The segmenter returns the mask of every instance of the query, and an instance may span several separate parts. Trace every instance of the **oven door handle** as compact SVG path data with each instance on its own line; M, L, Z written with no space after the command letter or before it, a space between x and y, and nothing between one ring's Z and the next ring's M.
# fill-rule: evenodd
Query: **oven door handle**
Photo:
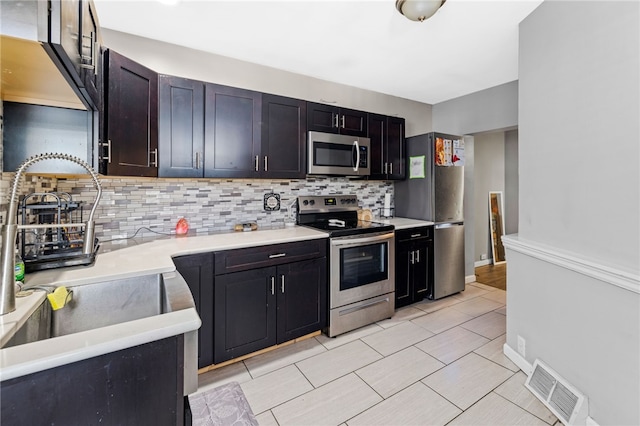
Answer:
M373 243L392 239L394 237L394 233L392 231L391 233L377 234L373 236L358 238L331 238L331 245L335 247L355 246L369 243Z

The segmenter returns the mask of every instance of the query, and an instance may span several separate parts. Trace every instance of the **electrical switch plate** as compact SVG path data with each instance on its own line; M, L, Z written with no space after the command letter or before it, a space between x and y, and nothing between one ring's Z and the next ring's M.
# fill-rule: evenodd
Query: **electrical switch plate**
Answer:
M486 260L487 258L487 254L481 254L480 256L480 260Z
M525 339L521 336L518 335L517 338L517 350L519 354L523 357L526 357L526 343Z

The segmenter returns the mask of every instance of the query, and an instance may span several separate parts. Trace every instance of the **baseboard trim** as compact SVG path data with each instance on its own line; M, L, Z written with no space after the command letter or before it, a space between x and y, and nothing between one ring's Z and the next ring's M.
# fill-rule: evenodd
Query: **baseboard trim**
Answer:
M465 277L465 284L469 284L475 282L476 282L476 275L474 274L475 275L470 275Z
M575 254L563 251L546 245L519 239L517 235L502 236L503 244L505 248L558 266L624 289L635 293L640 294L640 275L633 271L620 269L614 266L605 265L592 260L581 258Z
M486 260L482 260L474 262L474 267L479 267L489 265L492 263L492 259L484 259Z
M515 364L528 376L532 373L533 366L527 362L525 358L518 353L505 343L503 346L503 351L504 355L508 358Z

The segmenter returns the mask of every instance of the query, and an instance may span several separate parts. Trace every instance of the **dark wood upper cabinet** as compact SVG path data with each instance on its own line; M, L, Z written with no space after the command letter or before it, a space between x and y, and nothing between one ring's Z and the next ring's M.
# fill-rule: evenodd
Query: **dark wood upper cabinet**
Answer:
M405 147L404 134L405 120L402 118L379 115L370 113L368 119L368 135L371 145L371 179L381 179L400 180L405 178L405 155L404 151Z
M260 176L264 178L276 178L291 179L304 178L306 174L306 101L268 94L262 94L262 132Z
M99 109L101 101L99 94L99 86L101 38L97 15L93 2L89 0L65 0L49 2L49 44L43 45L45 49L50 50L58 59L66 69L68 77L93 109Z
M259 177L260 149L261 140L260 126L262 93L236 88L206 83L205 88L205 136L204 177L253 178Z
M158 176L158 75L153 71L111 50L106 50L105 55L105 66L107 70L105 86L104 139L101 144L101 173L112 175L147 176Z
M337 107L329 105L307 102L307 129L310 131L318 131L322 132L343 134L353 136L367 136L367 112Z
M196 178L204 176L204 83L199 81L170 76L160 75L159 80L159 130L158 134L159 158L158 177L191 177Z

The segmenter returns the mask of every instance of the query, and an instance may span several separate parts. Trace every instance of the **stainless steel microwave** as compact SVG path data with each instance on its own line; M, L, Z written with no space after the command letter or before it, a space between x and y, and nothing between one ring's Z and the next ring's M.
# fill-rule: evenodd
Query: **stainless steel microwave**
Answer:
M365 137L359 137L311 131L308 134L308 174L350 176L370 176L370 139Z

